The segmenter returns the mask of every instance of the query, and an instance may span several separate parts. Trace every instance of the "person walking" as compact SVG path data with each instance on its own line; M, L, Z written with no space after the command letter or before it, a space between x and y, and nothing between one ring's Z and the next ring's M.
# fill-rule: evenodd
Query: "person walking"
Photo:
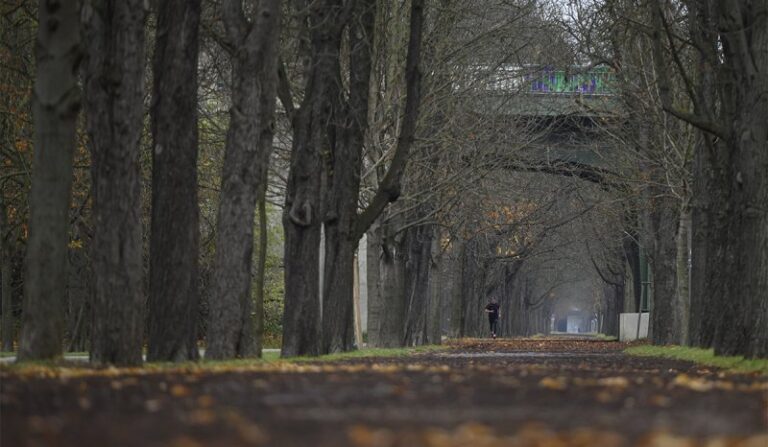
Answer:
M500 308L496 298L491 298L490 301L485 308L485 312L488 313L489 322L491 337L495 339L497 335L496 333L497 331Z

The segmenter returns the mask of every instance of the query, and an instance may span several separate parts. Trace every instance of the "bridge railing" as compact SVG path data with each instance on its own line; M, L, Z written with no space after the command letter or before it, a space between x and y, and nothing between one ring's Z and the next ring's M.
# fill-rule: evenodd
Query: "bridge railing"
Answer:
M615 95L615 73L607 67L592 67L588 69L584 67L572 67L567 70L556 69L548 67L518 66L503 66L499 67L474 67L474 71L481 81L476 85L487 91L527 93L525 94L570 95Z

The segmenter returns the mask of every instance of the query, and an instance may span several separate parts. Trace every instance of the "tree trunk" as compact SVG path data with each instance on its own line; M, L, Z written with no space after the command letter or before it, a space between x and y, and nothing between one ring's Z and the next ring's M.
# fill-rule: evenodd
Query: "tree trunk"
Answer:
M342 106L340 102L341 80L334 77L333 88L326 100L333 104L334 127L329 138L331 145L331 159L328 172L329 186L325 213L325 250L323 304L323 353L348 351L354 348L354 322L352 294L353 282L354 256L359 240L367 228L357 233L355 228L359 195L364 137L368 124L368 104L372 60L373 32L377 2L373 0L362 0L354 3L351 15L349 34L349 101ZM338 37L331 54L336 65L333 72L339 74L341 34L333 34Z
M714 345L716 354L755 357L768 357L768 208L768 179L765 174L768 169L768 110L768 5L764 2L733 1L719 2L719 29L724 51L722 88L723 109L729 119L723 122L729 126L726 136L730 163L721 165L728 179L724 185L730 207L725 226L727 249L724 257L727 293L718 296L722 303L715 332Z
M433 227L433 236L431 242L429 263L430 265L428 278L427 299L428 299L426 321L426 344L441 344L442 332L442 310L444 297L449 290L445 276L442 269L443 254L441 244L441 234L439 228Z
M349 312L350 302L349 262L341 256L352 256L359 240L389 204L399 197L401 189L401 181L411 147L414 141L421 94L421 74L419 70L423 20L423 0L412 0L405 74L406 82L406 98L400 134L389 166L367 208L358 215L356 211L359 188L363 138L367 123L373 27L377 2L370 0L356 3L360 8L353 19L350 31L350 98L344 109L342 126L329 136L330 140L341 138L337 147L332 142L333 156L329 208L330 214L325 218L329 251L333 258L326 255L325 285L336 284L336 289L325 288L323 313L324 351L347 350L351 348ZM334 267L327 263L334 259L338 265ZM325 98L334 100L338 95Z
M431 271L431 262L432 243L434 236L434 227L426 225L408 228L405 242L407 259L405 267L405 282L406 318L404 330L404 346L413 346L427 344L427 321L429 314L429 279Z
M693 191L691 217L691 251L689 337L691 345L707 348L711 346L714 333L715 313L711 308L713 304L711 278L712 268L715 263L715 243L713 211L710 194L711 174L710 160L707 155L708 149L704 140L709 136L702 134L694 152L693 175Z
M448 312L450 316L448 336L452 338L460 338L464 336L463 314L464 280L464 258L467 247L467 243L463 239L457 238L452 242L450 264L450 268L446 270L450 276L450 304Z
M653 300L651 310L651 322L650 336L654 344L665 345L674 343L680 338L676 336L675 317L677 312L675 305L678 301L676 296L677 292L676 277L676 236L679 219L678 212L679 208L670 197L660 196L654 203L654 208L651 212L651 231L653 256L651 265L653 278Z
M366 266L368 303L367 328L368 346L375 347L381 346L381 325L385 310L383 306L381 290L379 264L380 255L382 250L382 241L380 235L380 228L379 224L374 224L367 232L366 242L367 246L366 255Z
M320 230L323 218L320 205L321 173L321 152L332 146L326 131L333 116L331 100L338 95L338 41L342 29L335 18L339 7L337 0L326 0L312 5L309 16L310 20L312 50L303 102L293 117L293 143L283 219L285 238L285 309L283 321L283 344L281 353L283 357L302 355L319 355L323 349L319 282ZM334 254L326 255L326 261L333 258ZM351 279L349 285L351 309Z
M461 336L479 336L487 333L487 317L483 309L486 303L486 293L485 289L489 266L488 260L484 259L485 253L481 253L481 244L476 240L471 240L467 244L464 256L462 271L462 313L461 317L462 331Z
M14 331L11 286L11 273L12 269L11 260L11 231L9 227L7 208L5 204L5 198L2 191L0 191L0 296L2 304L0 308L2 312L2 322L0 326L2 333L2 346L0 350L7 352L13 351Z
M629 267L632 284L631 296L633 300L632 303L632 310L639 313L641 311L642 297L642 280L641 269L640 248L637 239L637 235L635 233L630 237L626 237L623 242L623 250Z
M143 124L143 114L146 10L144 2L137 0L94 1L85 6L85 37L88 55L85 76L87 120L92 159L93 214L94 234L92 245L92 258L95 281L91 361L121 365L137 365L142 363L143 316L144 300L142 289L142 259L140 175L140 141Z
M255 281L254 320L256 351L257 357L262 357L264 326L264 306L265 284L266 263L268 244L268 230L266 210L266 200L267 178L265 173L265 180L262 185L262 189L258 198L259 232L259 238Z
M264 0L249 13L250 21L243 9L241 1L228 0L221 5L228 42L234 48L232 66L232 102L229 127L227 134L217 226L217 240L212 289L209 301L210 315L206 358L223 359L238 357L253 357L258 355L252 311L252 283L254 211L267 171L275 125L274 120L277 86L279 27L281 9L279 0Z
M459 298L457 302L456 309L458 316L458 338L469 337L471 333L469 326L469 303L472 301L474 293L474 284L478 275L475 268L476 264L473 262L472 255L475 251L476 245L475 241L470 240L465 242L461 255L459 259L460 269L461 285L459 291Z
M76 75L81 55L78 5L74 2L57 3L41 2L39 9L39 22L36 51L36 80L32 98L35 127L33 183L29 198L30 208L30 235L27 246L23 323L18 360L37 360L52 359L61 356L64 325L63 301L66 294L67 275L68 217L71 193L76 119L81 104Z
M603 288L604 304L602 311L598 315L598 325L597 332L610 336L619 337L619 314L621 311L622 300L624 295L625 289L624 285L619 283L604 284Z
M689 332L691 304L690 303L690 277L689 264L691 221L691 213L689 205L684 202L681 208L676 241L676 280L677 290L676 294L677 302L675 306L675 325L677 329L677 338L674 343L682 345L688 345L690 339Z
M284 270L285 284L285 309L283 319L283 343L281 353L282 358L304 355L319 355L321 351L321 339L319 285L319 259L320 225L317 206L319 199L319 173L310 172L317 167L317 155L311 146L299 147L294 139L291 173L289 177L283 221L285 235Z
M148 334L148 347L147 360L152 361L181 361L198 359L197 336L198 305L199 212L197 197L197 84L198 32L201 10L201 0L161 0L158 4L157 35L153 73L152 132L154 141L152 175L152 218L151 223Z
M354 328L353 295L355 254L357 243L347 234L342 233L337 225L326 225L325 239L324 288L323 292L322 319L323 324L322 329L323 337L322 354L348 351L354 349Z
M319 150L311 140L314 125L310 108L319 108L313 99L313 85L316 81L311 79L307 91L303 105L294 121L293 146L291 156L291 164L286 192L286 201L283 217L285 240L284 265L285 291L285 308L283 320L283 343L281 353L282 357L289 357L303 355L318 355L321 351L321 339L319 285L319 255L320 233L319 199L320 177L317 167L319 163Z
M692 345L707 348L713 346L717 323L721 317L720 308L724 297L728 296L725 269L723 265L726 250L725 241L725 225L730 206L725 197L725 178L724 169L717 167L728 163L724 159L727 155L727 148L720 142L712 141L710 136L703 134L695 149L693 168L693 191L691 221L692 228L691 267L690 337Z
M93 280L87 246L88 242L85 237L78 239L83 243L84 247L70 247L69 252L69 271L68 278L67 341L66 352L83 352L88 350L88 342L90 337L88 319L90 298L93 292Z
M718 237L717 225L721 225L719 215L723 204L716 167L716 157L722 157L726 151L721 142L704 131L699 131L695 142L692 167L691 238L690 316L689 335L691 345L708 348L712 346L717 318L716 303L717 291L723 286L718 276L723 253L722 238ZM718 102L716 81L719 62L719 39L714 21L713 1L690 3L690 21L691 37L698 51L696 69L700 74L695 93L697 99L695 112L703 116L715 116L715 103Z
M396 223L390 220L382 224L381 228L382 234L382 254L380 263L381 301L384 315L381 322L379 338L381 347L398 347L403 346L403 337L404 333L406 305L405 296L405 242L402 234L394 234Z

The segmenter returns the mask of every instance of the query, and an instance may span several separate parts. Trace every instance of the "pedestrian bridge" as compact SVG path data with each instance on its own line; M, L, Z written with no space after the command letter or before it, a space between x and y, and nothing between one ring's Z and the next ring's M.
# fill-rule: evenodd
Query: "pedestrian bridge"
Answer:
M456 88L475 100L477 110L504 115L550 117L576 116L585 117L611 117L621 112L620 99L617 94L617 79L615 73L607 67L572 67L567 70L560 70L547 67L525 66L504 66L500 67L475 67L466 74L468 81L456 83Z
M528 66L485 69L476 68L474 84L459 85L475 113L479 114L496 135L494 144L508 147L511 156L509 165L511 169L521 168L530 171L547 171L554 173L579 176L591 181L602 180L603 172L598 172L615 166L616 147L615 128L625 123L624 110L617 92L616 77L613 71L606 67L572 67L568 70ZM567 169L586 169L587 177Z

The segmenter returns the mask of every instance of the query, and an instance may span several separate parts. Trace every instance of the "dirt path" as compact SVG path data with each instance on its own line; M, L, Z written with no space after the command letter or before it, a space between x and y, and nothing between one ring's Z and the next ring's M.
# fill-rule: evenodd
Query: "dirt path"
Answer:
M577 340L475 340L454 345L450 350L404 358L373 358L333 363L274 364L252 367L225 367L218 371L141 372L65 370L54 375L42 370L18 374L3 370L0 399L0 441L2 446L161 446L184 447L207 446L445 446L731 446L768 447L768 379L754 375L728 375L685 362L626 357L618 343Z

